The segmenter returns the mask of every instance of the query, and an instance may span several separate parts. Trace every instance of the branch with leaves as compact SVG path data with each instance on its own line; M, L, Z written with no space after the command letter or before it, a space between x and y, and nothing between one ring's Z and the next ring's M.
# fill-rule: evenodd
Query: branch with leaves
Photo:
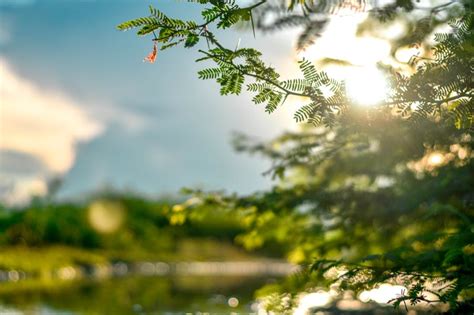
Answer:
M250 22L254 28L253 11L265 4L264 0L247 7L240 7L233 1L198 1L202 4L212 5L202 10L203 22L199 24L194 21L185 21L169 17L150 5L150 16L136 19L120 24L117 29L124 30L132 28L139 28L138 35L153 34L153 42L160 44L159 49L164 50L182 43L187 48L193 47L202 39L207 40L208 50L198 49L204 55L196 61L213 61L217 67L203 69L199 73L200 79L215 79L221 87L221 95L240 94L247 77L255 81L246 85L248 91L255 93L253 100L254 104L265 104L266 112L271 113L285 102L290 95L309 99L295 113L294 117L297 122L305 121L317 125L331 126L338 122L338 117L352 104L345 92L344 84L328 77L326 73L318 70L307 60L301 60L300 65L302 77L282 81L275 68L267 65L262 61L260 52L251 48L229 49L224 47L210 29L213 24L219 29L226 29L240 22ZM472 78L473 63L471 51L464 46L472 40L472 15L468 14L452 25L454 32L450 34L437 34L438 43L434 48L435 57L432 62L424 62L413 76L392 75L390 79L393 86L391 97L379 105L379 109L395 109L401 117L425 118L446 113L452 117L459 128L469 128L473 125ZM154 61L156 50L147 58ZM448 48L451 55L445 55ZM294 2L289 9L295 8ZM432 81L428 86L426 81Z

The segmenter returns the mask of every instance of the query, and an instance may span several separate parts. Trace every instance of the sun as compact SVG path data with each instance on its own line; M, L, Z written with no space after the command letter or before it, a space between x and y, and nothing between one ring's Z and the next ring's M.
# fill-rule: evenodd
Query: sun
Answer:
M367 35L358 36L358 27L367 17L366 13L358 15L332 18L321 37L311 46L297 54L298 59L305 58L315 63L331 77L339 81L343 81L346 86L346 93L349 99L354 105L371 107L383 103L390 91L390 87L384 74L376 65L380 63L386 65L391 63L391 44L389 38L371 36ZM337 60L342 62L328 62L328 60Z
M324 69L330 77L332 77L339 81L344 82L345 86L345 91L348 98L354 105L367 107L376 106L382 104L387 97L391 89L386 76L383 71L379 70L375 64L369 65L360 65L342 66L336 65L328 66Z
M356 104L363 106L374 106L381 103L386 97L389 91L387 81L383 73L375 67L371 66L372 67L349 67L345 69L346 73L345 83L347 96Z

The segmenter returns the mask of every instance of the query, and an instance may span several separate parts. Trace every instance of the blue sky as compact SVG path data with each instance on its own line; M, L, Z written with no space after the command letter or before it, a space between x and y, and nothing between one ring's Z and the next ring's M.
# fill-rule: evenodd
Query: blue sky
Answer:
M151 40L136 37L134 31L120 32L114 28L118 23L131 18L147 15L147 5L152 3L170 15L181 17L198 17L197 5L182 2L162 1L120 1L0 0L1 19L0 56L6 74L2 79L6 86L30 86L34 91L34 97L19 108L15 101L20 100L21 89L2 94L2 111L1 122L4 127L0 149L0 178L3 197L19 192L11 186L21 186L22 181L38 183L55 174L64 178L61 196L72 197L93 191L105 185L152 194L177 192L183 186L227 189L244 193L264 188L269 185L270 180L259 175L268 168L269 163L258 158L235 154L230 145L231 131L239 131L266 139L294 125L287 111L283 110L269 116L262 108L252 104L249 95L220 97L217 84L198 80L196 73L203 65L193 62L199 55L197 50L185 50L181 48L160 52L154 65L141 62L152 48ZM270 61L277 63L290 61L291 41L259 36L255 41L250 34L232 32L223 34L226 42L233 46L242 37L242 45L256 45L266 51ZM15 132L20 132L33 143L46 143L30 150L27 141L20 146L12 140ZM34 102L42 103L38 114L33 114ZM28 115L36 115L34 123L23 118ZM21 83L8 85L11 80ZM49 148L49 152L42 152L43 148Z

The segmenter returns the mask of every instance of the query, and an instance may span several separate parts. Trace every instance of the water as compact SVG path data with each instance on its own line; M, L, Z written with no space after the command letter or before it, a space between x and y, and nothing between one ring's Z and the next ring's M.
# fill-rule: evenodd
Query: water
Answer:
M0 313L5 314L14 314L16 310L26 314L143 314L179 314L204 312L211 313L251 313L256 311L254 296L255 290L266 284L276 282L275 277L241 276L181 276L177 275L167 276L149 276L129 275L121 278L97 279L74 281L59 281L55 280L50 283L37 283L25 281L16 283L0 283Z

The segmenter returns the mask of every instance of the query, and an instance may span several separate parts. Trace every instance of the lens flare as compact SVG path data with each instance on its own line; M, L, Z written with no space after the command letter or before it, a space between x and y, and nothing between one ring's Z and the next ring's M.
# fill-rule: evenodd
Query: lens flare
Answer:
M429 166L433 167L437 167L443 164L445 160L444 155L440 152L432 152L428 157L427 162Z
M103 200L93 202L89 207L88 212L88 217L90 225L96 230L101 233L107 234L112 233L119 229L122 224L124 220L125 214L125 208L118 202Z

